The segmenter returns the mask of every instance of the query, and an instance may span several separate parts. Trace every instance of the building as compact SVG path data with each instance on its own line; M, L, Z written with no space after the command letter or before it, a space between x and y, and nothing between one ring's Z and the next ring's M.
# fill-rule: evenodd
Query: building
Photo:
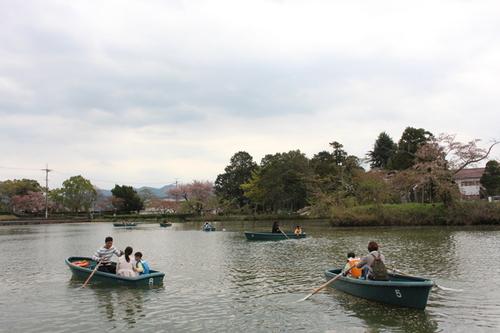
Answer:
M461 194L464 199L480 199L480 194L481 188L480 179L484 172L485 168L472 168L468 169L463 169L456 173L454 176L455 181L458 185Z

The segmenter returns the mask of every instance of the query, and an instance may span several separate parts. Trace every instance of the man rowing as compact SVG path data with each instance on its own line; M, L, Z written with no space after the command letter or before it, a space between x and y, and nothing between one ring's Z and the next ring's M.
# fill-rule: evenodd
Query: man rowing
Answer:
M123 251L116 249L113 245L113 238L109 236L105 238L105 244L101 248L97 250L92 259L100 263L98 270L107 273L116 274L116 266L112 265L111 259L113 255L119 256L123 255Z

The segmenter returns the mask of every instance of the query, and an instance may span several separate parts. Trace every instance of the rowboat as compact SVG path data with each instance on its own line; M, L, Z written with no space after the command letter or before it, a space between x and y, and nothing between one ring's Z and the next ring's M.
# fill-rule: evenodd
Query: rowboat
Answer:
M419 277L395 274L389 274L389 281L378 281L357 279L342 276L330 284L331 287L346 293L362 298L378 302L405 307L420 309L425 309L431 288L434 284L431 280ZM326 281L335 278L342 271L340 269L325 270Z
M304 233L300 233L302 234L297 235L291 232L285 233L286 234L280 233L258 232L244 232L247 239L247 240L272 241L278 240L293 239L305 238L308 236Z
M150 270L150 274L140 275L136 277L125 277L105 272L96 271L91 280L91 283L97 283L133 287L152 287L159 286L163 283L164 273L153 270ZM93 270L97 262L88 257L69 257L65 261L72 273L74 278L81 280L86 280ZM83 261L89 262L88 266L84 267L77 265L78 263L85 262Z
M113 223L113 226L116 227L124 227L129 228L138 226L136 225L138 224L131 222L122 222L118 223Z
M208 227L204 227L203 226L202 231L206 231L208 232L212 231L216 231L216 228L212 226L206 226Z
M172 223L168 222L160 222L159 225L160 223L160 227L168 227L172 226Z

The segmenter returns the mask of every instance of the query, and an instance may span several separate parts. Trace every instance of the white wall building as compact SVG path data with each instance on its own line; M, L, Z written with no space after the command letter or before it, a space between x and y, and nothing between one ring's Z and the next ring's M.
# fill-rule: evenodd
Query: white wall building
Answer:
M480 192L481 188L480 179L484 172L485 168L471 168L461 170L454 176L455 180L459 187L460 192L465 199L476 199L480 198Z

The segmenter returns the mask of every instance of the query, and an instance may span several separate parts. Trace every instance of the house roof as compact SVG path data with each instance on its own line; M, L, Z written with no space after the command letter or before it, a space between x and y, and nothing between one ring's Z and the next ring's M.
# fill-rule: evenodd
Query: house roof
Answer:
M485 168L472 168L468 169L463 169L458 172L454 175L455 180L472 179L476 179L481 178L484 172Z

